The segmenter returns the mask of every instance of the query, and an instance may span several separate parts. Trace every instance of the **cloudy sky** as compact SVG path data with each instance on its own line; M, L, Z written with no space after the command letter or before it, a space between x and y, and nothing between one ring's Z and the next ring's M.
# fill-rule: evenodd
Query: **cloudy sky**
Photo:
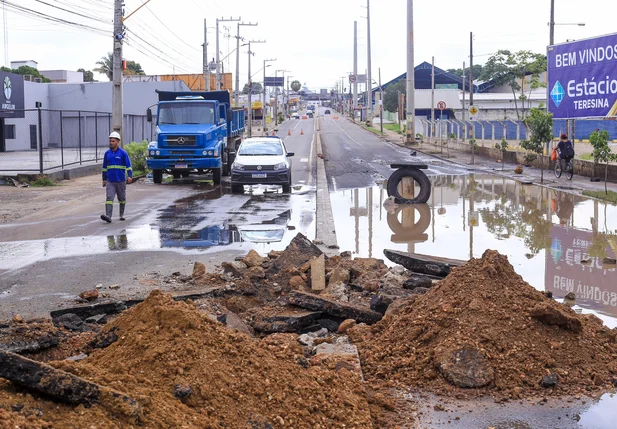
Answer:
M244 22L258 22L258 27L241 27L241 35L248 39L267 41L253 46L253 74L263 68L263 59L278 59L267 70L284 69L311 89L329 88L353 70L353 23L358 20L358 68L361 73L366 67L367 49L366 0L312 0L308 2L281 0L152 0L126 22L128 43L125 47L125 58L139 62L147 74L200 73L202 69L203 19L207 19L208 26L215 27L217 17L241 17ZM549 38L548 28L550 0L522 0L510 3L492 0L476 0L468 2L458 0L424 1L415 0L416 64L435 58L436 65L442 68L460 68L469 55L469 33L473 30L475 63L484 63L489 54L499 49L545 51ZM32 59L38 62L40 69L93 69L98 59L112 49L113 0L7 0L8 60ZM405 72L406 0L371 0L371 21L373 78L377 80L380 67L383 83ZM586 0L583 7L578 0L556 0L555 23L585 22L586 26L556 26L555 43L616 32L615 19L617 4L606 0ZM236 22L221 23L220 51L223 57L235 48ZM247 81L248 52L245 46L240 52L241 85ZM208 30L210 58L214 57L216 32L213 27ZM126 16L140 6L144 0L125 0ZM49 16L77 23L82 27L62 25L49 21ZM235 53L224 62L235 72ZM6 57L3 43L1 61L5 62ZM260 71L254 80L264 75Z

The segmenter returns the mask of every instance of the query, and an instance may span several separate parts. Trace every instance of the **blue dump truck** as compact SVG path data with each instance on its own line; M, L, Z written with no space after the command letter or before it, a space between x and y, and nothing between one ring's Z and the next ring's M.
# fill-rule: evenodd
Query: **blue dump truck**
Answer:
M245 127L245 114L242 108L232 110L230 93L226 91L194 92L157 91L159 98L156 120L156 139L148 145L147 167L152 170L154 183L161 183L164 172L171 173L174 178L186 177L193 172L203 173L208 171L212 172L214 184L220 184L222 176L229 176L236 152L240 145ZM147 111L147 118L150 123L154 119L150 107Z

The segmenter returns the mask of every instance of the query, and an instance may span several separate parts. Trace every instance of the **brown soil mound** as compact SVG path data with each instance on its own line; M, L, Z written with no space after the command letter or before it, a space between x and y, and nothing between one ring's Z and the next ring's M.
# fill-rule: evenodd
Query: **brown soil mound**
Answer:
M616 331L606 328L596 316L577 314L566 306L548 298L525 282L514 270L506 258L495 251L487 250L481 259L474 259L458 268L425 295L412 297L406 306L372 327L355 327L350 333L358 346L365 376L371 381L383 380L394 386L405 388L425 388L441 394L490 393L502 398L536 394L549 395L585 393L612 388L617 372L617 354Z
M137 400L143 408L142 426L150 428L184 427L189 428L244 428L259 429L287 427L302 428L372 428L365 392L355 375L343 368L336 372L322 367L308 366L294 336L272 336L260 341L230 330L201 314L191 303L175 302L168 296L156 290L141 304L123 314L106 327L104 331L117 330L118 340L107 348L95 351L88 359L76 363L64 361L51 363L56 367L121 392ZM95 405L90 408L61 405L48 401L18 394L7 382L0 383L0 409L8 410L11 405L24 404L22 415L40 409L40 422L47 421L55 427L70 428L90 427L96 421L96 427L131 427L130 421L123 420L121 413Z

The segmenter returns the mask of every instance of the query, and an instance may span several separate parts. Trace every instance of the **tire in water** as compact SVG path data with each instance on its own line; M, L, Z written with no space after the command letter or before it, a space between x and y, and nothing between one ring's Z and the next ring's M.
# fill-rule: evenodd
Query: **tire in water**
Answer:
M421 204L425 203L429 200L431 193L431 184L427 175L419 169L413 168L403 168L395 171L388 180L387 185L387 192L389 197L394 197L397 204ZM420 190L417 196L411 199L406 198L401 195L398 190L398 186L405 177L410 177L414 179L420 187Z

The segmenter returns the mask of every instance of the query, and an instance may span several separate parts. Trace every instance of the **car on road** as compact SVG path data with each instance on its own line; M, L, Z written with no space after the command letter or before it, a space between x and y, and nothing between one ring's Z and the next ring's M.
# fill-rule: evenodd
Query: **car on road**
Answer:
M300 115L296 112L292 113L291 117L293 118L291 119L300 119Z
M324 113L325 114L331 114L331 111L328 109L326 109Z
M314 116L314 112L309 110L308 112L307 110L307 114L308 118L313 118Z
M231 170L231 181L232 193L242 193L245 185L265 184L272 185L282 185L283 193L290 193L292 183L290 158L294 156L294 153L288 152L282 140L277 136L250 138L243 141L238 150Z

